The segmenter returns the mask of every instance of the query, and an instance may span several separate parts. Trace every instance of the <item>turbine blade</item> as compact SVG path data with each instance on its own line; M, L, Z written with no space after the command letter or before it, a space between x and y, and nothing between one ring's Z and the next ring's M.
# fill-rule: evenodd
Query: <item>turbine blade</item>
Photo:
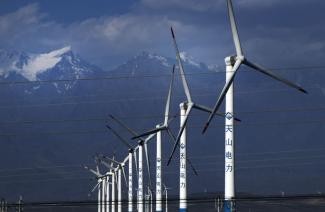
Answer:
M166 103L165 112L164 122L164 126L167 126L169 118L170 107L170 103L171 99L172 91L174 80L175 64L173 66L171 80L170 82L168 94Z
M92 173L98 177L100 177L99 173L96 171L86 166L84 166L84 168Z
M189 158L186 158L187 161L193 171L196 176L198 176L198 174L195 168Z
M148 143L153 137L154 139L155 134L152 134L150 135L145 139L143 143Z
M242 50L238 33L238 31L235 18L233 9L232 0L227 0L228 13L231 26L232 34L236 50L237 57L238 56L243 56Z
M110 169L114 169L110 164L103 160L100 160L101 163L105 166Z
M187 99L188 102L192 102L190 91L188 86L182 62L179 51L176 40L174 32L172 27L171 26L171 31L174 45L176 53L176 55L180 72L180 75L182 80L183 88L185 92Z
M118 123L121 127L125 128L132 136L138 136L138 133L133 130L126 125L121 121L116 118L112 115L110 115L111 119ZM143 140L140 136L139 141L140 139L143 143L144 142L144 138Z
M135 166L136 171L137 179L139 179L138 172L138 168L137 159L137 155L135 150L133 153L134 156Z
M97 163L96 165L96 171L99 175L100 174L99 167Z
M162 130L165 129L165 126L163 126L161 127L152 129L146 132L136 136L132 137L132 139L139 139L139 138L147 136L153 134L157 133L157 132Z
M115 160L115 149L113 155L112 159ZM113 161L112 160L110 165L111 165L112 168L114 165ZM113 169L110 171L114 171L114 167ZM104 157L105 157L105 156L104 155Z
M103 178L109 177L111 174L112 173L107 173L107 174L100 176Z
M151 171L150 173L151 169L151 166L148 153L147 143L144 143L145 156L146 158L147 167L149 182L150 188L152 184L151 181L152 183L151 178Z
M197 104L194 104L193 108L200 110L204 112L212 113L213 112L212 108L209 108L205 106ZM216 115L224 117L224 114L218 111L216 111L215 115L216 113Z
M118 166L119 165L121 164L121 163L113 159L103 155L102 158L107 160L111 162L111 163L112 168L115 162Z
M167 126L169 126L169 124L173 122L177 116L176 114L174 115L172 115L170 119L169 118Z
M197 177L198 175L198 174L195 168L189 159L187 157L187 160L193 172ZM168 134L173 140L175 144L176 138L173 133L172 133L168 127L167 128L166 130ZM177 146L180 147L179 143Z
M170 128L168 127L166 131L167 131L168 135L171 137L175 144L176 139L175 135L171 132Z
M189 104L185 115L185 119L179 131L177 138L176 138L174 146L172 151L169 157L167 164L167 166L169 165L174 154L176 149L179 144L180 138L186 126L188 119L190 113L193 107L193 104Z
M127 140L126 140L121 136L112 128L107 124L106 125L106 126L119 140L126 146L130 149L132 149L132 147L128 142Z
M96 189L98 186L98 189L101 182L98 182L93 188L91 191L92 194Z
M124 166L122 167L122 171L125 182L126 187L128 187L126 176Z
M193 108L206 112L211 113L214 111L212 109L202 105L196 104L194 104ZM225 117L225 114L218 111L215 113L215 114L222 117ZM234 117L235 121L241 122L241 120L236 117Z
M227 81L213 109L213 111L210 115L206 123L202 132L202 134L204 134L208 128L216 112L219 108L224 99L229 88L233 82L233 81L238 70L242 62L242 60L237 60L234 66L232 71L232 75Z
M298 90L299 91L307 94L307 91L301 87L288 80L277 75L263 67L259 65L249 61L245 59L243 62L246 65L254 69L255 70L260 72L270 77L287 85L288 86Z

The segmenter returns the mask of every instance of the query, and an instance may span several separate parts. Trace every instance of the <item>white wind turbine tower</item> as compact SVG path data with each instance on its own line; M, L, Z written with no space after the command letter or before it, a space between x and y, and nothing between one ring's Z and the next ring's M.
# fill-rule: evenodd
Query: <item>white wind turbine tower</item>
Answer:
M92 192L97 188L98 188L98 212L104 212L105 210L103 202L103 199L105 202L105 191L106 177L110 175L112 173L108 173L104 175L103 175L100 173L98 165L96 165L96 170L94 170L88 167L89 166L84 166L85 169L89 171L96 176L96 178L98 182L94 188L93 187Z
M152 212L152 200L153 196L152 191L150 188L150 186L147 186L147 195L145 195L146 203L145 211L150 212Z
M150 163L147 145L148 141L152 139L155 135L153 134L146 137L148 138L142 139L144 138L139 138L138 145L135 150L138 150L138 158L139 156L138 163L138 184L137 195L138 199L137 206L139 212L143 212L144 207L143 200L144 195L143 194L144 190L143 189L143 146L145 150L145 154L147 165L148 174L149 182L150 187L152 185L151 184ZM112 115L110 115L111 118L130 133L134 136L138 136L138 134L133 130L127 126L122 122L116 118ZM107 128L111 130L111 131L116 133L113 134L118 134L110 127L108 125Z
M89 171L96 176L97 182L97 183L94 187L91 192L95 191L96 188L98 188L98 212L103 212L102 207L103 203L102 205L102 197L103 183L103 179L102 181L103 176L100 174L99 169L97 164L96 166L96 170L94 170L88 167L89 166L84 166L85 169Z
M137 172L137 162L136 153L137 147L135 148L132 147L127 140L126 140L114 130L107 124L106 123L106 127L128 148L128 163L129 161L128 170L128 211L131 212L133 211L133 162L132 158L133 156L135 160L136 170Z
M154 134L156 134L157 138L156 143L156 211L158 212L162 211L162 201L161 203L162 197L162 165L161 144L161 131L165 131L173 138L172 132L170 131L169 124L170 102L171 100L172 90L174 78L175 65L174 65L172 70L172 74L166 103L164 117L164 122L165 123L156 125L156 128L148 131L132 138L133 139L135 139Z
M226 116L225 121L225 207L225 211L234 211L235 209L232 199L236 198L235 197L235 168L234 164L235 160L234 147L235 144L234 139L234 123L233 116L234 118L233 107L233 82L236 75L238 71L240 66L243 64L253 69L287 85L304 93L308 93L303 88L275 74L269 70L248 60L244 55L242 50L234 15L232 2L231 0L227 0L227 5L233 39L235 45L236 51L236 55L225 58L226 66L226 83L221 92L213 109L213 111L210 115L205 125L202 133L205 133L211 122L215 114L218 110L226 96L225 108L225 112Z
M186 132L185 128L188 120L189 115L193 108L202 111L210 113L212 112L212 109L202 105L193 102L189 88L187 82L182 61L176 41L175 35L172 26L171 31L177 59L184 91L186 95L187 101L180 104L180 129L177 136L174 146L169 158L167 165L169 165L176 149L179 144L180 148L180 176L179 187L180 191L179 195L180 203L179 208L180 206L180 211L187 211L187 201L186 203L187 195L187 175L186 171L187 163L186 165L187 160L186 147ZM223 117L225 116L220 113L215 113Z
M108 204L109 194L108 195L109 187L109 177L112 173L111 170L113 169L111 169L104 175L106 176L102 178L101 195L101 208L102 212L108 212L109 210ZM100 162L99 158L96 155L95 157L95 161L97 165L96 167L99 173L98 165Z
M115 212L115 193L116 195L115 189L116 191L115 187L117 182L117 177L115 172L113 171L115 170L114 165L113 163L109 164L100 159L98 156L95 156L96 161L98 161L100 162L108 168L110 169L107 176L111 176L112 181L110 184L107 179L107 202L109 203L109 184L113 185L112 186L111 195L111 203L112 204L108 204L106 210L109 211L109 206L111 206L111 211L114 212ZM113 160L115 157L116 156L113 156Z
M165 212L168 212L168 190L172 189L168 187L164 184L163 183L164 188L165 200Z
M118 193L118 212L122 212L122 182L121 184L122 176L123 173L123 179L124 177L126 187L128 187L126 176L124 168L125 167L125 163L129 160L129 155L121 162L119 162L111 158L104 156L102 156L102 159L104 159L108 160L113 163L115 163L117 167L114 170L115 174L117 171L118 175L117 179L118 189L117 187Z
M168 94L166 102L164 117L164 121L163 124L160 124L156 125L156 128L150 130L137 136L132 137L132 139L136 139L150 135L155 134L157 139L156 142L156 211L158 212L162 211L162 178L162 159L161 148L162 150L161 143L162 139L161 134L165 130L169 136L174 140L172 141L176 141L176 139L170 129L169 124L171 121L171 119L169 119L170 115L170 105L172 93L173 84L174 80L175 65L173 65L172 74L169 86ZM191 167L195 175L197 175L197 173L195 169L189 159L187 159L187 161Z
M107 175L106 186L106 204L105 204L107 212L109 211L109 205L110 207L109 200L110 202L109 195L109 190L110 192L109 185L109 180L108 182L109 176L112 176L112 201L114 204L112 203L112 211L115 211L115 185L118 180L116 180L116 169L119 167L114 168L114 164L113 161L115 161L113 156L113 159L107 158L108 157L101 155L97 155L99 156L95 156L96 161L98 161L104 165L105 167L109 168L109 172L107 172L108 177ZM109 160L112 163L110 164L103 159ZM124 170L123 168L123 172L124 174ZM125 178L125 173L124 176Z

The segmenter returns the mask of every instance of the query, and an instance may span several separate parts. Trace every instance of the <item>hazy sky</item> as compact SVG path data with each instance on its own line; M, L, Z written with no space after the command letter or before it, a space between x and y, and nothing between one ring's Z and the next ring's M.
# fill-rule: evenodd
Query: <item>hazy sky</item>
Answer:
M77 53L89 61L107 69L124 61L136 54L144 50L170 57L174 56L169 27L174 26L181 51L186 51L198 60L211 64L222 64L224 57L233 54L234 50L227 16L225 0L82 0L41 0L1 0L0 15L0 48L5 48L35 52L44 52L64 47L69 45ZM323 22L324 18L325 2L320 0L233 0L241 40L247 56L269 66L291 66L297 63L308 65L322 64L325 45L324 39L325 29Z

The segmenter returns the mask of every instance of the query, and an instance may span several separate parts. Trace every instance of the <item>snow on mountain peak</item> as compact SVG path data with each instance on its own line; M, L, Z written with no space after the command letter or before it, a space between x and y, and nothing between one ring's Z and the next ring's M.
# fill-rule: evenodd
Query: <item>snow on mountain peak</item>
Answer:
M62 58L62 55L66 53L71 50L71 49L70 45L61 49L55 50L51 52L37 55L31 57L26 64L24 64L20 71L21 74L27 79L31 81L37 79L37 75L44 72L49 69L53 68L56 64L60 62Z
M162 64L167 67L171 66L170 65L165 57L153 54L150 54L148 55L150 59L156 59L162 63L160 64Z
M197 62L195 60L192 56L185 52L180 52L180 56L183 61L197 67L200 67L200 64Z

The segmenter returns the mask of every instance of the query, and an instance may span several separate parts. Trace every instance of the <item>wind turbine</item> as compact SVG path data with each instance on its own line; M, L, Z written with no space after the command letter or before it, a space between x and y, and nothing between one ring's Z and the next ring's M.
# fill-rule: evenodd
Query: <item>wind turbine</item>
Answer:
M96 170L94 170L88 167L89 166L84 166L84 168L92 173L96 176L97 182L97 183L91 191L91 193L95 191L97 187L98 189L98 212L103 212L102 209L102 191L103 187L102 182L102 176L99 171L98 165L96 165Z
M149 184L151 187L152 183L150 169L151 171L151 165L149 157L147 145L148 141L152 139L153 137L153 135L149 135L148 137L144 138L142 138L142 137L138 139L138 146L133 150L138 150L138 152L141 145L141 151L142 151L144 147L146 161L147 165L147 172L149 180ZM132 135L134 136L138 136L138 134L133 130L127 126L122 122L118 119L112 115L109 115L112 120L113 120L125 129ZM128 143L123 137L122 137L114 130L108 125L106 125L107 128L115 134L115 136L119 137L119 139L123 139L125 144ZM142 156L141 156L142 159L144 157ZM140 154L139 157L140 158Z
M118 173L117 181L118 187L118 212L122 212L122 183L121 185L122 174L125 181L125 185L128 186L126 177L125 170L124 171L125 164L129 159L129 155L121 162L116 161L116 160L103 155L100 155L100 160L104 165L108 167L113 167L109 165L103 160L107 160L111 162L116 164L116 168L114 169L114 173Z
M104 212L105 210L103 205L103 201L105 194L105 180L102 179L106 179L104 178L110 175L108 174L102 175L99 170L99 168L97 164L96 166L96 170L92 169L87 166L84 166L84 168L96 176L97 182L98 182L92 190L91 192L93 192L97 187L98 189L98 212Z
M109 171L106 173L104 178L102 178L102 182L101 193L102 197L101 195L102 204L101 209L102 207L102 212L107 212L109 211L108 202L109 196L108 192L109 188L109 175L111 175L111 171L113 169L109 169L111 170ZM97 166L96 167L98 171L98 165L100 162L99 158L96 156L95 157L95 161Z
M144 139L143 138L139 138L138 145L136 149L138 150L138 158L139 156L138 163L138 189L137 193L138 199L138 210L139 212L143 212L143 147L144 147L148 173L149 183L150 187L152 185L151 184L150 163L147 146L147 142L153 138L155 134L150 135ZM134 136L138 136L138 134L133 130L127 126L122 122L116 118L112 115L110 115L111 118L130 133L130 134ZM108 126L107 126L111 131L116 133L113 129Z
M212 109L202 105L193 102L188 84L187 82L183 65L176 40L174 31L171 26L171 32L177 60L183 87L187 100L180 104L180 129L177 136L173 149L169 157L167 165L169 165L176 149L179 144L180 148L180 185L179 183L180 191L180 211L187 211L187 201L186 203L187 195L187 191L186 168L187 164L186 163L187 159L186 150L186 132L185 128L191 111L195 109L206 112L211 113ZM216 112L217 115L224 117L224 115L220 113Z
M169 119L171 98L174 79L175 65L173 65L172 72L172 74L169 86L168 94L166 102L164 117L164 122L161 124L156 125L156 128L150 130L137 136L132 137L132 139L136 139L150 135L155 134L157 139L156 142L156 210L157 212L162 211L162 165L161 144L161 132L166 131L169 136L175 141L176 139L171 131L169 127L169 124L171 120ZM187 161L191 166L192 169L197 176L197 173L191 162L187 159Z
M165 212L168 212L168 190L172 189L168 187L167 188L165 184L163 184L164 188L165 200Z
M118 211L120 212L121 210L121 208L120 203L122 199L121 194L122 196L121 174L121 170L123 173L123 174L126 186L128 186L127 185L124 168L125 164L129 158L128 156L127 156L122 163L118 162L112 158L107 157L103 155L98 155L94 157L97 158L95 159L105 166L110 169L110 173L112 176L112 174L117 172L118 174L117 181L118 187L117 192L118 190L118 203L119 201L118 207ZM111 162L111 164L110 164L104 160L107 160ZM115 162L116 166L116 168L113 167ZM115 191L115 186L114 188L114 193ZM116 178L116 175L113 176ZM105 186L109 186L108 184ZM107 189L108 191L109 193L109 189ZM115 201L115 196L114 199ZM107 202L109 201L108 199Z
M109 194L110 189L109 188L109 184L113 185L112 186L112 199L111 204L112 205L108 204L106 208L107 212L109 211L109 206L111 206L111 210L113 212L115 212L115 193L116 179L116 175L114 171L115 170L114 165L113 163L109 164L105 161L100 158L99 156L95 156L95 160L98 161L108 168L109 168L109 172L107 174L107 181L106 179L107 185L107 203L109 203ZM113 182L109 183L109 176L111 176ZM115 157L115 155L113 155L113 160Z
M131 212L133 211L133 171L133 166L132 157L134 157L135 161L136 169L137 171L137 167L136 148L134 148L130 145L128 141L126 140L120 135L111 127L107 124L106 127L123 143L128 149L128 163L129 161L128 169L129 167L128 176L129 176L128 183L129 181L128 190L128 211Z
M147 185L147 194L145 196L145 201L146 199L145 203L145 207L146 205L145 210L147 212L152 212L152 196L153 198L152 192L149 185L148 187Z
M214 116L223 102L224 98L226 98L225 109L226 118L225 119L225 207L225 211L235 211L234 203L232 200L235 196L235 190L234 175L235 165L234 161L235 157L234 152L234 124L233 101L233 82L238 71L241 65L243 64L257 71L285 84L286 85L295 89L303 93L307 93L308 92L298 85L294 84L294 83L275 74L271 71L249 60L244 56L241 45L238 32L232 4L232 0L227 0L227 4L228 12L231 28L233 39L236 51L236 55L225 58L226 66L226 83L222 90L206 123L203 129L202 133L205 133L209 126Z

